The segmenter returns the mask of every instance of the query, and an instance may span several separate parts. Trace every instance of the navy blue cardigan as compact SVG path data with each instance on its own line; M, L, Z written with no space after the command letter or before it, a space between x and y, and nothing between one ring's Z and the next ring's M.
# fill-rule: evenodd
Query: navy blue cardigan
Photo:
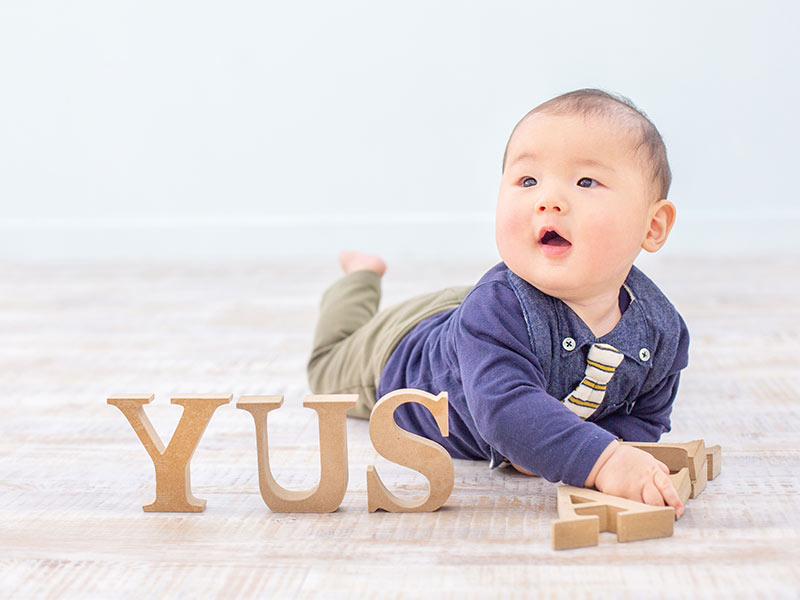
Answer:
M566 304L537 290L511 272L501 262L484 275L458 308L434 315L420 322L399 342L381 373L377 397L400 388L418 388L435 394L446 390L449 398L449 437L442 437L429 411L415 402L399 406L394 419L403 428L433 440L445 447L454 458L487 459L494 468L505 458L549 480L582 486L600 454L612 440L655 441L670 428L670 415L682 370L688 363L689 333L683 320L656 285L634 266L620 292L621 319L611 333L597 339L585 324ZM588 350L593 342L610 343L626 356L609 383L602 405L586 421L579 418L560 401L578 385L584 375ZM569 336L575 344L561 344Z

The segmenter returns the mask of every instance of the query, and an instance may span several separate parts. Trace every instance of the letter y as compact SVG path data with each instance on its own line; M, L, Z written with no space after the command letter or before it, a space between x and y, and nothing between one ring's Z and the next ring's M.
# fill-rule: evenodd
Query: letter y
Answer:
M153 399L152 395L115 395L108 398L107 403L118 407L130 423L154 463L156 478L156 498L151 504L143 506L144 512L202 512L207 500L195 498L191 491L189 462L213 414L218 407L231 401L233 395L190 395L173 397L170 402L184 407L183 414L166 449L142 407Z

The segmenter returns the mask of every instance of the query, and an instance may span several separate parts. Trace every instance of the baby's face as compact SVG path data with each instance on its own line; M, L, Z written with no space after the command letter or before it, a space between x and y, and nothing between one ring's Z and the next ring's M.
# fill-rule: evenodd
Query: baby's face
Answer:
M605 118L542 113L533 114L520 124L512 137L499 193L496 218L496 241L501 258L512 271L543 292L569 302L585 302L604 294L618 292L645 239L648 230L655 198L643 164L634 154L634 143L630 134L622 127Z

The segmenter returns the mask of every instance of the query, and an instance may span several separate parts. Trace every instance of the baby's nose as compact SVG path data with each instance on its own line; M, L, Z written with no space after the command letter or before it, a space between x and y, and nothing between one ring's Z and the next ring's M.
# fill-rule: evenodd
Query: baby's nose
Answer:
M542 212L552 211L556 212L561 213L566 211L566 203L559 198L550 197L542 200L538 203L537 207L537 212L544 213Z

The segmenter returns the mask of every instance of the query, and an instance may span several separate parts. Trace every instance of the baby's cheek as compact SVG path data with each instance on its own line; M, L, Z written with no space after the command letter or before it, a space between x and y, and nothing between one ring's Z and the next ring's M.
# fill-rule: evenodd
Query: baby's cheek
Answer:
M527 252L526 248L521 242L520 227L513 223L507 223L498 231L497 238L497 247L503 261L512 266L516 266L518 262Z
M498 211L496 219L496 244L502 260L512 269L519 268L519 261L528 253L522 242L524 238L525 222L524 217L509 210Z
M499 242L510 243L523 237L530 228L524 214L520 211L506 209L499 212L497 216L496 233Z
M592 228L592 249L593 247L592 259L596 267L602 269L614 269L620 264L629 260L631 233L622 220L612 220L598 220L596 227Z
M507 244L509 240L514 237L514 231L515 227L513 221L507 220L497 222L496 232L497 240L499 244Z

